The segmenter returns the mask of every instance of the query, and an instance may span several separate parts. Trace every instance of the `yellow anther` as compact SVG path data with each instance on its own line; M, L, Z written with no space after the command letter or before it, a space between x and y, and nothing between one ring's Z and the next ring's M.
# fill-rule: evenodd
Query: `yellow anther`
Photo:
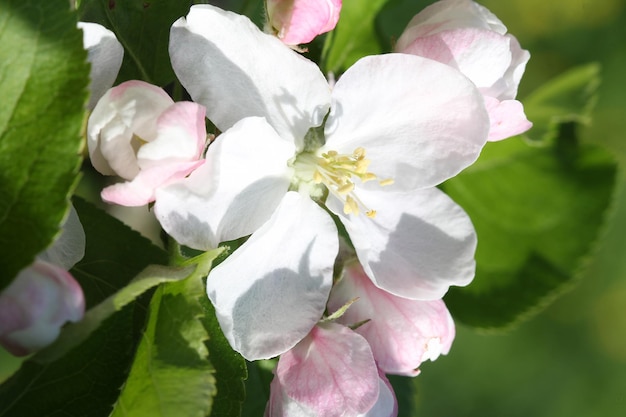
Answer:
M376 175L372 173L364 173L360 178L362 182L365 182L377 179Z
M323 180L323 177L321 173L317 170L315 170L313 174L313 180L316 184L320 184Z
M389 179L386 179L379 181L379 185L383 186L392 185L394 182L395 181L391 178L387 178Z
M347 214L358 214L359 212L359 208L357 203L352 197L348 196L346 198L346 202L344 205L344 213Z
M340 186L337 190L338 193L342 195L348 194L349 193L353 191L355 187L354 183L350 182L348 182L344 185Z
M355 149L352 156L358 160L360 160L364 158L366 153L365 149L361 147L359 147Z
M366 212L366 216L369 218L375 218L377 213L376 210L370 210Z

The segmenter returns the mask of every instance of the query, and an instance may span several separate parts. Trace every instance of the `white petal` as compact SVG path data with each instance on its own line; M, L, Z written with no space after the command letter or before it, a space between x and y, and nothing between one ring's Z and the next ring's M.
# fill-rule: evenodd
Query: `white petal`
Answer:
M244 117L255 116L264 116L281 136L289 140L300 141L309 128L321 124L330 104L330 88L315 63L302 57L274 37L263 33L246 17L208 5L196 5L191 7L189 14L173 24L170 37L170 55L173 67L179 79L195 101L207 107L207 116L222 132Z
M378 211L374 220L363 215L343 215L341 203L331 199L327 203L330 209L339 215L348 232L356 250L360 262L376 286L400 297L423 300L440 299L451 285L467 285L473 279L475 267L474 255L476 246L475 230L467 214L445 194L436 188L407 193L397 193L359 190L359 196L369 208Z
M336 150L342 153L352 153L356 147L364 147L371 162L368 170L384 179L393 178L395 190L406 190L433 186L455 175L476 160L486 140L489 128L489 120L481 94L469 80L457 71L443 64L416 56L401 54L365 57L354 65L342 76L334 87L332 107L325 128L327 142L324 148Z
M61 233L47 250L37 256L39 259L53 264L66 270L70 269L83 258L86 244L85 235L81 222L74 207L70 204L70 209L68 215L61 228Z
M78 22L78 27L83 30L83 44L88 53L88 60L91 64L90 71L90 89L91 93L88 105L88 109L93 109L98 101L103 95L113 84L117 76L122 63L124 51L123 47L117 40L114 33L99 24L86 22Z
M333 265L338 249L338 241L336 228L330 216L309 198L294 192L288 192L272 218L251 236L249 240L210 273L207 282L207 293L215 308L222 330L233 348L249 360L274 357L288 350L306 336L323 314L332 282Z
M214 248L222 241L226 241L249 235L269 219L288 189L291 176L287 162L295 153L294 145L280 139L275 131L261 118L246 118L219 136L207 151L205 164L193 172L188 178L156 190L155 212L164 230L182 244L198 249L206 250Z

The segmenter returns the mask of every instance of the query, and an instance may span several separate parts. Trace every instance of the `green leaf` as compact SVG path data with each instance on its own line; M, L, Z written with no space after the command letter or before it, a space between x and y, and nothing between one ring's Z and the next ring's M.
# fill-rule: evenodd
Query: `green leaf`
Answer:
M477 163L459 175L444 184L445 191L468 212L478 234L477 273L472 284L465 288L451 288L445 299L453 315L464 323L483 328L492 328L506 326L536 311L573 283L577 273L590 253L601 228L609 204L615 176L615 167L607 153L598 148L578 145L573 135L573 125L565 125L558 140L548 147L532 147L518 137L487 145Z
M89 71L82 42L82 34L76 27L77 14L70 12L67 0L4 0L0 5L0 93L2 103L0 107L0 290L7 286L20 270L30 264L36 255L52 243L68 210L68 198L75 185L81 160L80 151L82 145L81 130L84 121Z
M575 122L581 124L589 124L591 120L591 112L597 101L597 90L600 84L600 66L597 62L582 66L576 67L560 75L546 83L536 90L523 100L525 112L528 119L533 122L533 127L523 135L533 140L540 141L549 141L555 138L558 133L559 125L570 122Z
M70 325L62 331L61 347L53 345L47 353L43 351L24 363L23 367L0 388L0 416L37 416L60 415L89 416L108 416L130 367L139 333L145 322L145 308L136 302L122 307L147 287L164 278L151 267L143 277L139 276L131 286L122 290L147 264L167 263L166 253L116 219L76 196L73 202L86 233L86 245L85 256L71 271L80 284L85 294L88 307L92 307L111 297L98 309L88 311L84 322L76 324L78 328L89 327L90 333L79 334L74 341ZM102 310L113 307L117 311L107 318ZM81 343L62 357L55 359L65 350L77 343ZM164 279L176 279L168 276ZM15 399L9 402L3 399Z
M245 383L246 392L246 396L241 416L244 417L253 417L262 416L270 396L270 384L273 378L272 370L275 368L277 361L275 360L264 360L252 362L248 362L248 377Z
M127 285L95 307L89 310L80 322L66 326L57 340L52 345L35 355L32 359L38 362L49 362L57 359L87 338L102 322L134 300L148 290L162 283L177 281L187 278L193 271L194 267L178 268L150 265Z
M112 405L119 394L119 388L125 379L133 352L133 306L129 306L109 318L83 343L67 355L52 363L40 364L33 361L27 361L18 372L0 387L0 417L27 416L45 417L50 416L107 417L111 411Z
M175 415L204 417L210 413L216 391L214 370L208 358L209 353L205 344L209 336L203 324L204 312L199 300L206 298L202 277L207 273L211 263L222 250L218 249L212 253L201 255L195 273L183 281L165 283L158 288L150 303L148 324L136 354L128 379L122 389L122 393L114 407L112 417L127 416L139 417L144 416L171 416Z
M326 39L321 66L325 72L339 73L347 68L363 56L381 53L381 49L376 37L374 21L378 13L389 0L344 0L339 21L335 29Z
M135 79L143 80L159 86L164 86L174 80L174 74L170 63L168 49L170 28L173 22L188 13L192 0L83 0L80 6L81 20L99 23L113 31L124 48L124 58L117 82Z
M214 308L206 296L199 299L204 311L204 318L203 323L209 336L207 344L210 354L210 359L215 369L217 395L215 396L211 416L218 417L240 417L242 410L242 405L246 397L246 393L243 381L248 377L246 363L242 356L233 350L223 334L216 317Z
M86 234L86 244L85 257L70 271L83 288L88 309L98 304L128 284L149 264L168 264L168 257L165 251L155 246L147 239L118 220L79 197L75 197L73 202Z

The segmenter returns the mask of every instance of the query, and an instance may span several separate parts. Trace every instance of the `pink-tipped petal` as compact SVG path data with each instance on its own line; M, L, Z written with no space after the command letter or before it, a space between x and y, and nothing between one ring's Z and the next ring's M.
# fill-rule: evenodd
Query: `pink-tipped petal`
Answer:
M277 36L285 43L289 45L295 45L307 43L313 40L316 36L334 29L338 21L342 4L342 0L267 0L267 10L270 24L277 32Z
M485 97L485 102L489 114L491 126L489 132L488 141L497 141L511 137L523 133L531 128L532 124L525 116L523 105L518 100L505 100L500 102L497 99Z
M131 207L141 206L155 201L155 190L160 187L166 186L183 179L196 169L204 164L206 160L196 160L196 161L176 163L168 163L151 167L143 170L131 181L117 183L102 189L101 196L105 202Z
M426 301L411 300L393 295L376 287L365 273L358 263L346 268L344 276L332 290L328 305L330 311L335 310L355 298L359 298L338 321L348 325L370 320L355 330L368 340L380 370L392 374L414 376L419 373L418 367L425 360L435 360L439 355L448 353L455 334L454 323L442 300Z

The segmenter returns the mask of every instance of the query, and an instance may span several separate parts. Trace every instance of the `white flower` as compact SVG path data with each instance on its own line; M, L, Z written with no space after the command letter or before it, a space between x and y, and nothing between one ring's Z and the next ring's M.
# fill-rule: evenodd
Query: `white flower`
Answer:
M415 299L439 299L450 286L470 283L474 270L475 233L466 213L434 187L475 161L486 140L489 123L481 96L472 83L454 69L431 60L399 53L363 58L342 75L332 90L315 64L295 53L275 38L259 31L247 18L206 5L192 7L189 15L173 24L169 51L175 72L194 100L210 106L207 115L223 133L208 149L206 164L181 182L157 190L155 212L165 230L183 244L202 250L253 233L249 241L211 272L206 286L225 334L235 349L251 360L278 355L292 347L308 333L322 315L330 287L334 259L337 253L337 233L331 217L313 201L322 202L338 217L349 234L363 268L376 285L392 293Z

